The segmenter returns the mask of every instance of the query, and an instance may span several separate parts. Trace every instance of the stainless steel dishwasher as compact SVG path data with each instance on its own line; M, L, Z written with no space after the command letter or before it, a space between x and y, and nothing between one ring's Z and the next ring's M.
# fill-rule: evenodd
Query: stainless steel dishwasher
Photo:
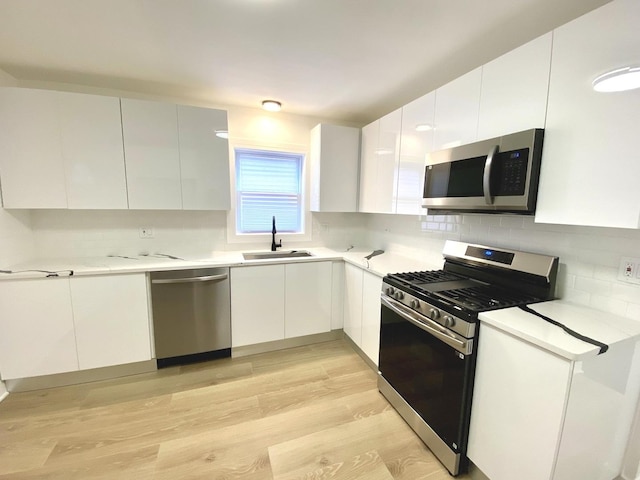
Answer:
M230 299L229 268L204 268L185 270L154 272L150 273L153 323L154 327L155 349L158 368L230 356L231 351Z

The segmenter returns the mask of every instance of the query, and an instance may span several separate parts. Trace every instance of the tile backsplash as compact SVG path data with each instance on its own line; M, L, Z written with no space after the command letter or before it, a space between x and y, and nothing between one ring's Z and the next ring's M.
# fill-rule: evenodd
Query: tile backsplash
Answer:
M408 217L389 215L367 215L367 231L370 244L375 248L383 248L408 256L415 256L431 263L436 267L443 264L441 253L445 241L449 239L558 256L560 261L557 296L570 301L638 320L640 321L640 286L622 282L617 279L619 263L622 257L640 257L640 230L634 230L542 224L535 224L532 217L511 215L429 215Z
M0 209L0 266L4 265L8 265L26 260L34 256L35 252L31 221L31 212L24 210L8 210Z

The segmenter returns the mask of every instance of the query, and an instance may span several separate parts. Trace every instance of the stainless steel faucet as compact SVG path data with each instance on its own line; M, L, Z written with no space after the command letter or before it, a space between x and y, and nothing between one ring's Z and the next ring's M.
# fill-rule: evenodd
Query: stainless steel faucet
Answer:
M279 243L276 243L275 238L276 232L277 234L276 227L276 220L275 216L273 216L272 221L272 238L271 251L276 251L277 248L282 247L282 240L280 239Z

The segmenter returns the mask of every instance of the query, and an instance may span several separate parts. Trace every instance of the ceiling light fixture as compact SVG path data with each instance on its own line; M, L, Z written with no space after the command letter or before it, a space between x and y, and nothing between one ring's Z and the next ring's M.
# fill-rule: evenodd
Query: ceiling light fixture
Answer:
M640 88L640 67L624 67L606 73L597 77L593 82L593 89L598 92L617 92Z
M431 125L427 124L418 124L415 126L415 130L419 132L422 132L432 130L433 127Z
M226 130L215 130L215 135L220 138L227 139L228 139L228 131Z
M281 103L277 101L273 100L264 100L262 103L262 108L267 111L274 112L279 112L281 109Z

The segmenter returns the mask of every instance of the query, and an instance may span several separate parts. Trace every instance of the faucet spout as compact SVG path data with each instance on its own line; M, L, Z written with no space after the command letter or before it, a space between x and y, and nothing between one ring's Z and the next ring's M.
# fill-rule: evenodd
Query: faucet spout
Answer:
M277 243L276 244L275 238L276 232L277 234L276 225L276 219L274 215L272 218L272 238L271 251L276 251L277 248L282 247L282 240L281 240Z

